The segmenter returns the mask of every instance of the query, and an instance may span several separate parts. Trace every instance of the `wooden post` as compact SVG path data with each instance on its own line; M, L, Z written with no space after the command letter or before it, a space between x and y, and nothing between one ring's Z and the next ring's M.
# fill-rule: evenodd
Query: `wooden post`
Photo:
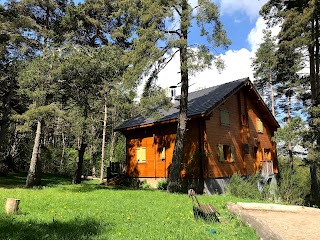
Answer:
M18 212L18 208L20 201L20 199L9 198L5 198L5 202L6 202L5 206L5 210L7 214L17 214Z

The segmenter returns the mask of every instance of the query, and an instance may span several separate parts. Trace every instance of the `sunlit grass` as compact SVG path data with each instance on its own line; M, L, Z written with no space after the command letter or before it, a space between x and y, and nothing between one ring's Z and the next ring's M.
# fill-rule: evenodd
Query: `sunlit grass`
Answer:
M5 215L3 206L0 212L0 239L60 239L162 239L257 239L253 230L242 224L240 220L228 212L225 205L229 201L240 201L228 195L198 196L200 202L213 204L221 214L221 223L208 223L202 220L194 221L191 201L186 194L169 194L164 191L117 189L109 189L105 187L101 187L94 181L86 181L79 185L69 185L60 180L60 184L56 185L49 183L40 189L25 189L20 187L14 188L10 184L10 188L5 187L4 180L0 179L0 198L11 197L20 199L20 214L12 216ZM210 232L213 228L216 232L214 235Z

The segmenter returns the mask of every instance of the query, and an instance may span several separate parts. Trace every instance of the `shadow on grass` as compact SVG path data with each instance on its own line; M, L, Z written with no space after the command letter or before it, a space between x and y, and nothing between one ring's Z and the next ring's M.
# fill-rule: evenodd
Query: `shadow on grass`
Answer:
M24 240L45 239L53 240L74 239L80 240L83 239L91 239L96 236L103 231L104 235L108 231L107 224L101 225L93 219L75 219L72 221L66 222L62 222L56 221L49 223L42 223L31 221L23 222L19 221L13 217L4 215L0 217L0 227L1 239L19 240L24 239Z
M24 188L27 176L27 173L11 173L7 176L1 176L0 179L0 187L5 188ZM48 186L57 185L70 184L71 182L71 178L69 177L55 175L49 174L43 174L41 182L41 186Z

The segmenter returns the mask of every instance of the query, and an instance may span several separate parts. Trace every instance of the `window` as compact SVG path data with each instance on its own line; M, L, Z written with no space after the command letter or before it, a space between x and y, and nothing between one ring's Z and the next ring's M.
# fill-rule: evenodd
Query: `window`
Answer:
M229 112L228 112L224 110L220 110L220 115L221 125L224 126L228 126L230 125L229 116Z
M244 154L249 154L250 153L249 148L249 144L244 144L243 147Z
M257 132L259 133L263 133L263 124L261 120L262 119L257 118Z
M264 148L264 160L271 160L272 159L271 156L271 152L269 148Z
M235 160L235 150L233 145L228 145L218 144L218 160L221 162L234 162Z
M160 151L160 158L161 160L165 160L165 147L161 148L163 149L160 149L161 153Z
M261 161L262 159L262 149L258 147L254 147L254 159L257 161Z
M139 147L141 148L137 148L136 152L137 162L146 162L146 147Z

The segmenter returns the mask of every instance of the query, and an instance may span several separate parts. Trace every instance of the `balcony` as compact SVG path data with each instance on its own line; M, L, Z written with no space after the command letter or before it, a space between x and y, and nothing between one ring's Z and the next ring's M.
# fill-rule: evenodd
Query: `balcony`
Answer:
M260 163L261 170L260 172L260 176L265 179L267 180L268 178L273 176L274 175L273 162L272 160L262 160Z

